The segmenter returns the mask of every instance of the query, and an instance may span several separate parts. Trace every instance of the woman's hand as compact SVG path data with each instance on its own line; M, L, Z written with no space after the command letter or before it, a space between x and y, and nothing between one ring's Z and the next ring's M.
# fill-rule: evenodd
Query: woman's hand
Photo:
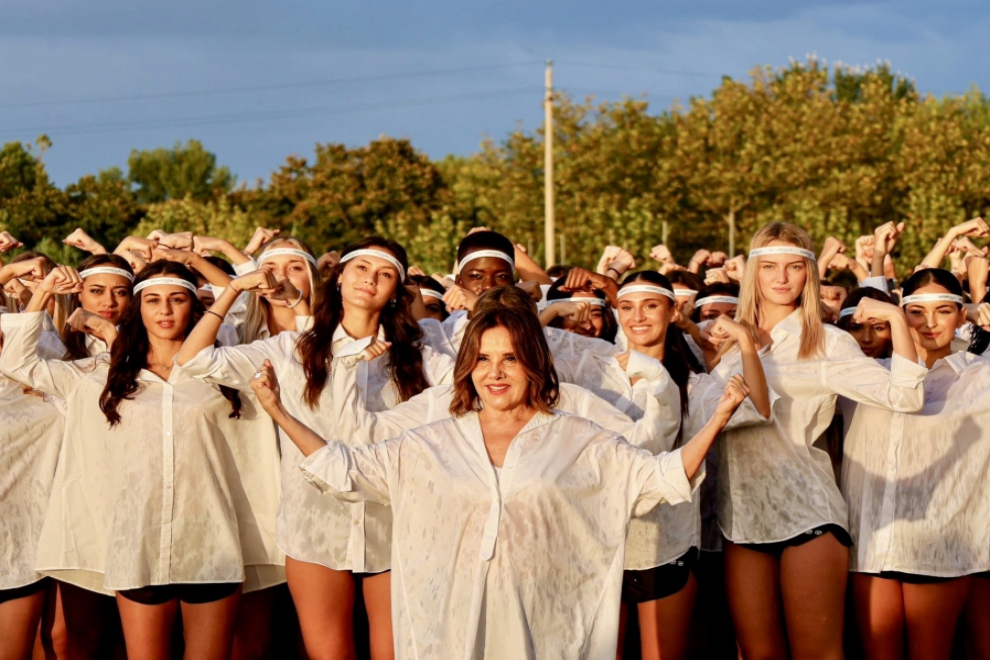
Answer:
M64 295L77 293L82 290L82 279L79 274L74 268L66 266L58 266L51 271L41 282L38 287L36 293Z
M580 267L574 267L569 270L564 285L560 287L561 290L569 292L591 292L597 290L605 290L609 285L609 277L591 271Z
M990 236L990 226L980 217L978 217L962 223L951 228L948 233L953 239L961 237L979 238Z
M251 387L264 410L274 417L283 411L280 396L280 387L271 362L266 359L251 378Z
M280 229L270 229L258 226L243 251L248 257L253 254L262 247L273 240L280 233Z
M117 330L113 323L101 316L87 311L80 307L73 311L66 321L67 324L72 330L85 333L102 339L107 344L108 348L112 348L113 343L117 337Z
M270 270L260 269L238 277L231 281L230 287L239 293L246 292L252 292L261 295L270 294L274 290L278 283L274 275Z
M672 264L674 263L674 259L669 249L663 244L658 244L653 247L650 252L650 257L658 262Z
M301 301L302 293L288 278L279 280L276 278L275 284L269 293L261 294L265 297L271 300L277 300L289 303L294 303L297 301Z
M750 389L741 374L736 374L730 378L726 386L723 394L717 405L713 417L719 417L727 421L739 406L750 394Z
M190 249L201 256L209 256L214 252L219 252L225 254L234 247L228 241L216 237L196 235L192 237L192 244Z
M977 324L985 331L990 331L990 304L986 303L979 303L977 310Z
M870 298L863 298L859 303L852 317L853 322L859 324L865 324L871 322L880 321L889 323L893 320L904 320L904 314L900 307L892 304Z
M473 311L475 305L479 297L456 284L447 290L442 299L449 311L465 310L470 312Z
M42 256L36 258L8 264L4 266L0 270L0 283L5 285L13 280L21 280L37 282L45 278L45 260Z
M370 362L386 354L391 346L391 342L383 341L376 337L374 337L368 347L364 349L361 356L364 361Z
M714 347L718 347L727 342L736 342L742 346L753 343L753 339L749 332L744 326L728 317L723 315L718 317L715 321L708 329L708 339Z
M186 231L160 236L158 240L159 245L176 250L192 250L194 242L192 232Z
M704 281L705 285L709 285L717 283L724 284L731 284L731 281L726 271L726 269L722 267L711 268L706 271Z
M61 242L66 245L73 247L92 254L106 254L106 249L92 238L81 228L77 228Z
M737 255L725 263L724 268L726 275L732 280L736 282L741 282L744 276L746 267L746 257L743 255Z
M135 251L145 262L149 262L153 260L153 252L158 243L156 239L148 239L135 236L129 236L124 239L121 242L113 252L123 257L129 251Z

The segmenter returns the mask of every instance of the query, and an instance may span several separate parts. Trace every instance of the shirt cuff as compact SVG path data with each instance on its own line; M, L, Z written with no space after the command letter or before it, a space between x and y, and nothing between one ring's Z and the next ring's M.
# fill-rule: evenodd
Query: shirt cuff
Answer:
M928 371L927 367L923 365L909 360L902 356L895 353L892 357L891 364L891 383L894 387L912 389L917 387L923 383Z
M706 474L704 460L692 479L688 480L681 456L681 448L670 452L661 453L657 456L658 466L657 477L660 481L664 500L670 504L677 504L683 502L690 502L698 492Z
M342 444L338 442L332 442L304 459L299 466L305 479L323 493L331 491L338 492L348 492L352 490L352 483L348 474L349 470L349 458Z
M872 276L874 277L869 277L859 282L860 286L863 287L873 288L889 294L886 277L880 276Z
M258 270L257 262L253 258L243 264L233 265L235 273L238 277Z
M7 313L0 316L0 329L5 333L8 329L29 327L43 323L46 312L42 311L36 312Z
M630 350L628 362L625 372L630 378L641 377L647 380L656 380L661 378L665 370L661 363L656 359L645 355L634 350Z

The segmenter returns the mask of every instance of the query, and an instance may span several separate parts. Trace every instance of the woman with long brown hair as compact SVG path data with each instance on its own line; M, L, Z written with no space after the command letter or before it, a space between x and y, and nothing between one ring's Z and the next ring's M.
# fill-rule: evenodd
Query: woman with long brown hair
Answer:
M422 333L410 310L412 295L403 285L408 267L405 250L394 241L371 236L346 248L320 289L310 328L301 334L283 332L272 338L234 347L213 348L213 339L222 318L241 291L250 291L287 301L290 308L303 298L301 293L271 272L259 271L233 280L190 336L177 358L180 365L202 379L247 391L257 364L270 359L286 387L293 412L310 425L332 436L339 422L329 413L331 366L334 355L361 338L378 337L391 342L387 358L361 369L363 404L374 411L389 408L450 377L453 361L421 344ZM303 457L285 437L282 443L282 501L279 512L279 546L286 553L289 587L298 612L307 654L314 659L348 658L354 653L353 620L355 576L363 591L370 624L372 656L377 660L392 657L389 585L391 512L387 507L371 503L348 504L322 497L306 484L297 468Z
M90 317L91 326L112 346L110 354L73 361L45 361L36 355L43 320L41 312L19 314L5 324L7 345L0 355L0 370L19 382L64 400L66 411L65 445L39 546L37 569L90 590L116 595L129 657L169 658L175 616L182 615L187 657L224 658L229 655L240 590L264 587L282 578L274 542L277 448L273 429L251 399L192 378L172 361L203 309L196 296L196 278L186 267L170 262L152 262L134 279L134 299L116 329L105 319ZM83 279L71 268L56 267L43 284L59 293L78 293Z
M832 420L837 396L903 412L915 412L923 405L925 369L917 364L917 355L903 315L895 309L881 319L891 325L894 355L890 371L866 356L848 333L822 323L818 273L811 241L805 230L789 223L770 223L753 236L736 319L748 329L758 350L769 385L780 397L775 404L772 425L729 430L719 449L718 520L726 540L726 574L730 604L740 647L745 658L841 658L844 602L849 561L846 507L836 483L828 454L814 445ZM747 355L729 337L721 337L724 349L712 375L722 377L737 370Z
M626 532L630 516L642 515L662 502L688 500L695 484L691 481L720 428L749 391L740 377L733 380L709 425L679 451L655 457L585 419L556 412L559 390L552 359L535 314L498 308L474 316L467 329L456 367L450 418L406 432L396 440L359 448L324 440L287 413L281 402L278 381L269 362L261 366L252 384L266 408L308 458L301 466L316 487L346 501L374 501L392 507L395 585L392 591L397 656L529 657L614 658L618 627L618 606Z

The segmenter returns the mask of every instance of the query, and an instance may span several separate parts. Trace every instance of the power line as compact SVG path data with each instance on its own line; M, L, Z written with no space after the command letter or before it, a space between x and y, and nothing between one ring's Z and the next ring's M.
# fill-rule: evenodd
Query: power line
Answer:
M69 99L50 101L37 101L0 103L0 108L12 108L119 102L173 98L180 98L300 88L392 80L484 71L542 64L539 60L506 64L469 67L453 69L444 69L374 76L263 85L180 92L171 92L113 97L100 97Z
M512 89L414 99L383 104L366 104L293 109L263 112L203 116L172 119L100 124L82 124L41 127L28 127L3 130L2 135L13 137L21 135L43 133L55 135L74 135L134 130L210 125L217 124L275 120L357 112L363 112L438 104L485 100L521 95L540 94L542 87L528 87Z
M559 61L560 64L568 66L633 71L651 73L665 75L677 75L698 77L711 78L716 77L720 78L727 74L717 73L709 73L685 71L669 70L646 67L639 67L623 65L600 64L594 63L587 63L568 61Z

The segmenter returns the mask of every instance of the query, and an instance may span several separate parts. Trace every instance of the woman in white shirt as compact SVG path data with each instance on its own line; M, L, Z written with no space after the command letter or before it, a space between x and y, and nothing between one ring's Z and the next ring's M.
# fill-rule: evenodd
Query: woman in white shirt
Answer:
M0 589L0 657L20 660L31 657L40 618L45 605L47 580L35 571L37 551L41 528L48 505L63 429L63 414L56 402L0 375L0 502ZM9 314L3 311L0 321Z
M131 290L134 274L130 265L121 256L110 254L101 254L89 257L80 264L78 271L83 281L82 289L75 297L76 306L87 312L98 315L117 326L131 299ZM85 332L69 331L63 333L63 339L66 349L65 359L74 360L92 357L109 349L99 337ZM48 297L35 295L26 311L36 311L44 308L48 301Z
M819 298L819 280L811 240L803 229L788 223L770 223L754 235L736 318L753 333L770 388L780 397L774 404L774 422L768 426L728 430L719 451L718 522L727 540L726 555L727 587L739 644L745 657L774 658L841 658L844 602L849 560L846 506L837 487L828 454L814 445L832 420L837 396L909 413L922 407L924 368L917 364L917 355L903 315L896 310L884 319L892 328L894 355L890 371L865 355L846 332L823 324ZM712 374L721 378L737 369L744 356L734 347L723 353Z
M317 261L308 246L293 237L283 236L272 240L258 253L256 267L269 273L278 281L288 281L294 288L291 299L281 300L268 296L248 296L244 298L244 308L241 313L235 310L235 314L244 318L236 318L240 343L245 344L275 336L284 331L296 332L298 317L309 315L315 304L322 278L317 267ZM250 265L241 265L237 270L238 275L252 272Z
M39 547L38 570L90 589L116 594L129 657L168 658L174 620L181 610L187 648L195 648L204 658L229 656L240 589L264 588L284 578L274 541L275 503L277 499L277 451L274 429L250 397L212 387L185 374L172 361L197 317L204 313L196 295L196 278L186 267L169 262L152 262L135 281L133 302L121 320L118 338L104 334L113 347L110 355L70 362L40 360L36 353L42 313L23 313L5 323L7 345L0 355L0 369L14 379L66 401L66 428L63 451ZM57 292L78 289L82 281L72 269L60 268L53 272Z
M613 659L615 654L625 537L630 516L642 515L664 501L677 502L690 499L705 452L748 390L741 378L734 379L705 430L676 452L653 456L586 420L554 411L559 389L550 354L534 314L503 309L484 312L471 321L457 362L451 418L404 433L399 439L357 449L324 440L286 413L279 400L278 384L269 364L262 365L252 385L265 398L267 409L309 458L301 466L315 486L345 500L373 500L393 507L394 609L397 657Z
M334 355L356 340L374 336L391 342L387 359L361 367L362 396L373 411L388 408L451 376L453 360L420 344L423 334L410 311L412 295L403 285L407 268L406 250L392 240L371 236L348 247L317 293L311 328L302 333L282 332L272 338L234 347L214 348L213 341L221 320L241 291L255 291L267 297L295 299L283 279L263 270L234 279L192 332L176 360L187 372L207 381L246 391L258 363L270 359L289 394L287 401L296 416L328 436L334 435L339 423L331 413L330 365ZM279 509L278 544L285 553L289 586L297 610L307 653L314 659L350 657L354 651L352 618L356 576L363 591L370 624L372 653L375 660L392 657L392 644L389 599L389 546L391 513L388 507L373 503L347 503L320 497L304 480L297 466L304 458L286 437L282 437L282 501Z
M924 407L916 413L898 413L868 405L854 405L847 413L842 491L849 505L849 521L854 543L851 562L853 599L857 622L866 657L882 660L920 659L937 660L950 658L955 630L976 574L990 572L990 411L985 395L990 388L990 360L967 353L951 351L956 330L967 321L960 284L952 273L938 268L918 271L903 283L904 308L917 351L929 369L924 384ZM984 620L990 603L982 602ZM984 636L990 624L981 625Z

